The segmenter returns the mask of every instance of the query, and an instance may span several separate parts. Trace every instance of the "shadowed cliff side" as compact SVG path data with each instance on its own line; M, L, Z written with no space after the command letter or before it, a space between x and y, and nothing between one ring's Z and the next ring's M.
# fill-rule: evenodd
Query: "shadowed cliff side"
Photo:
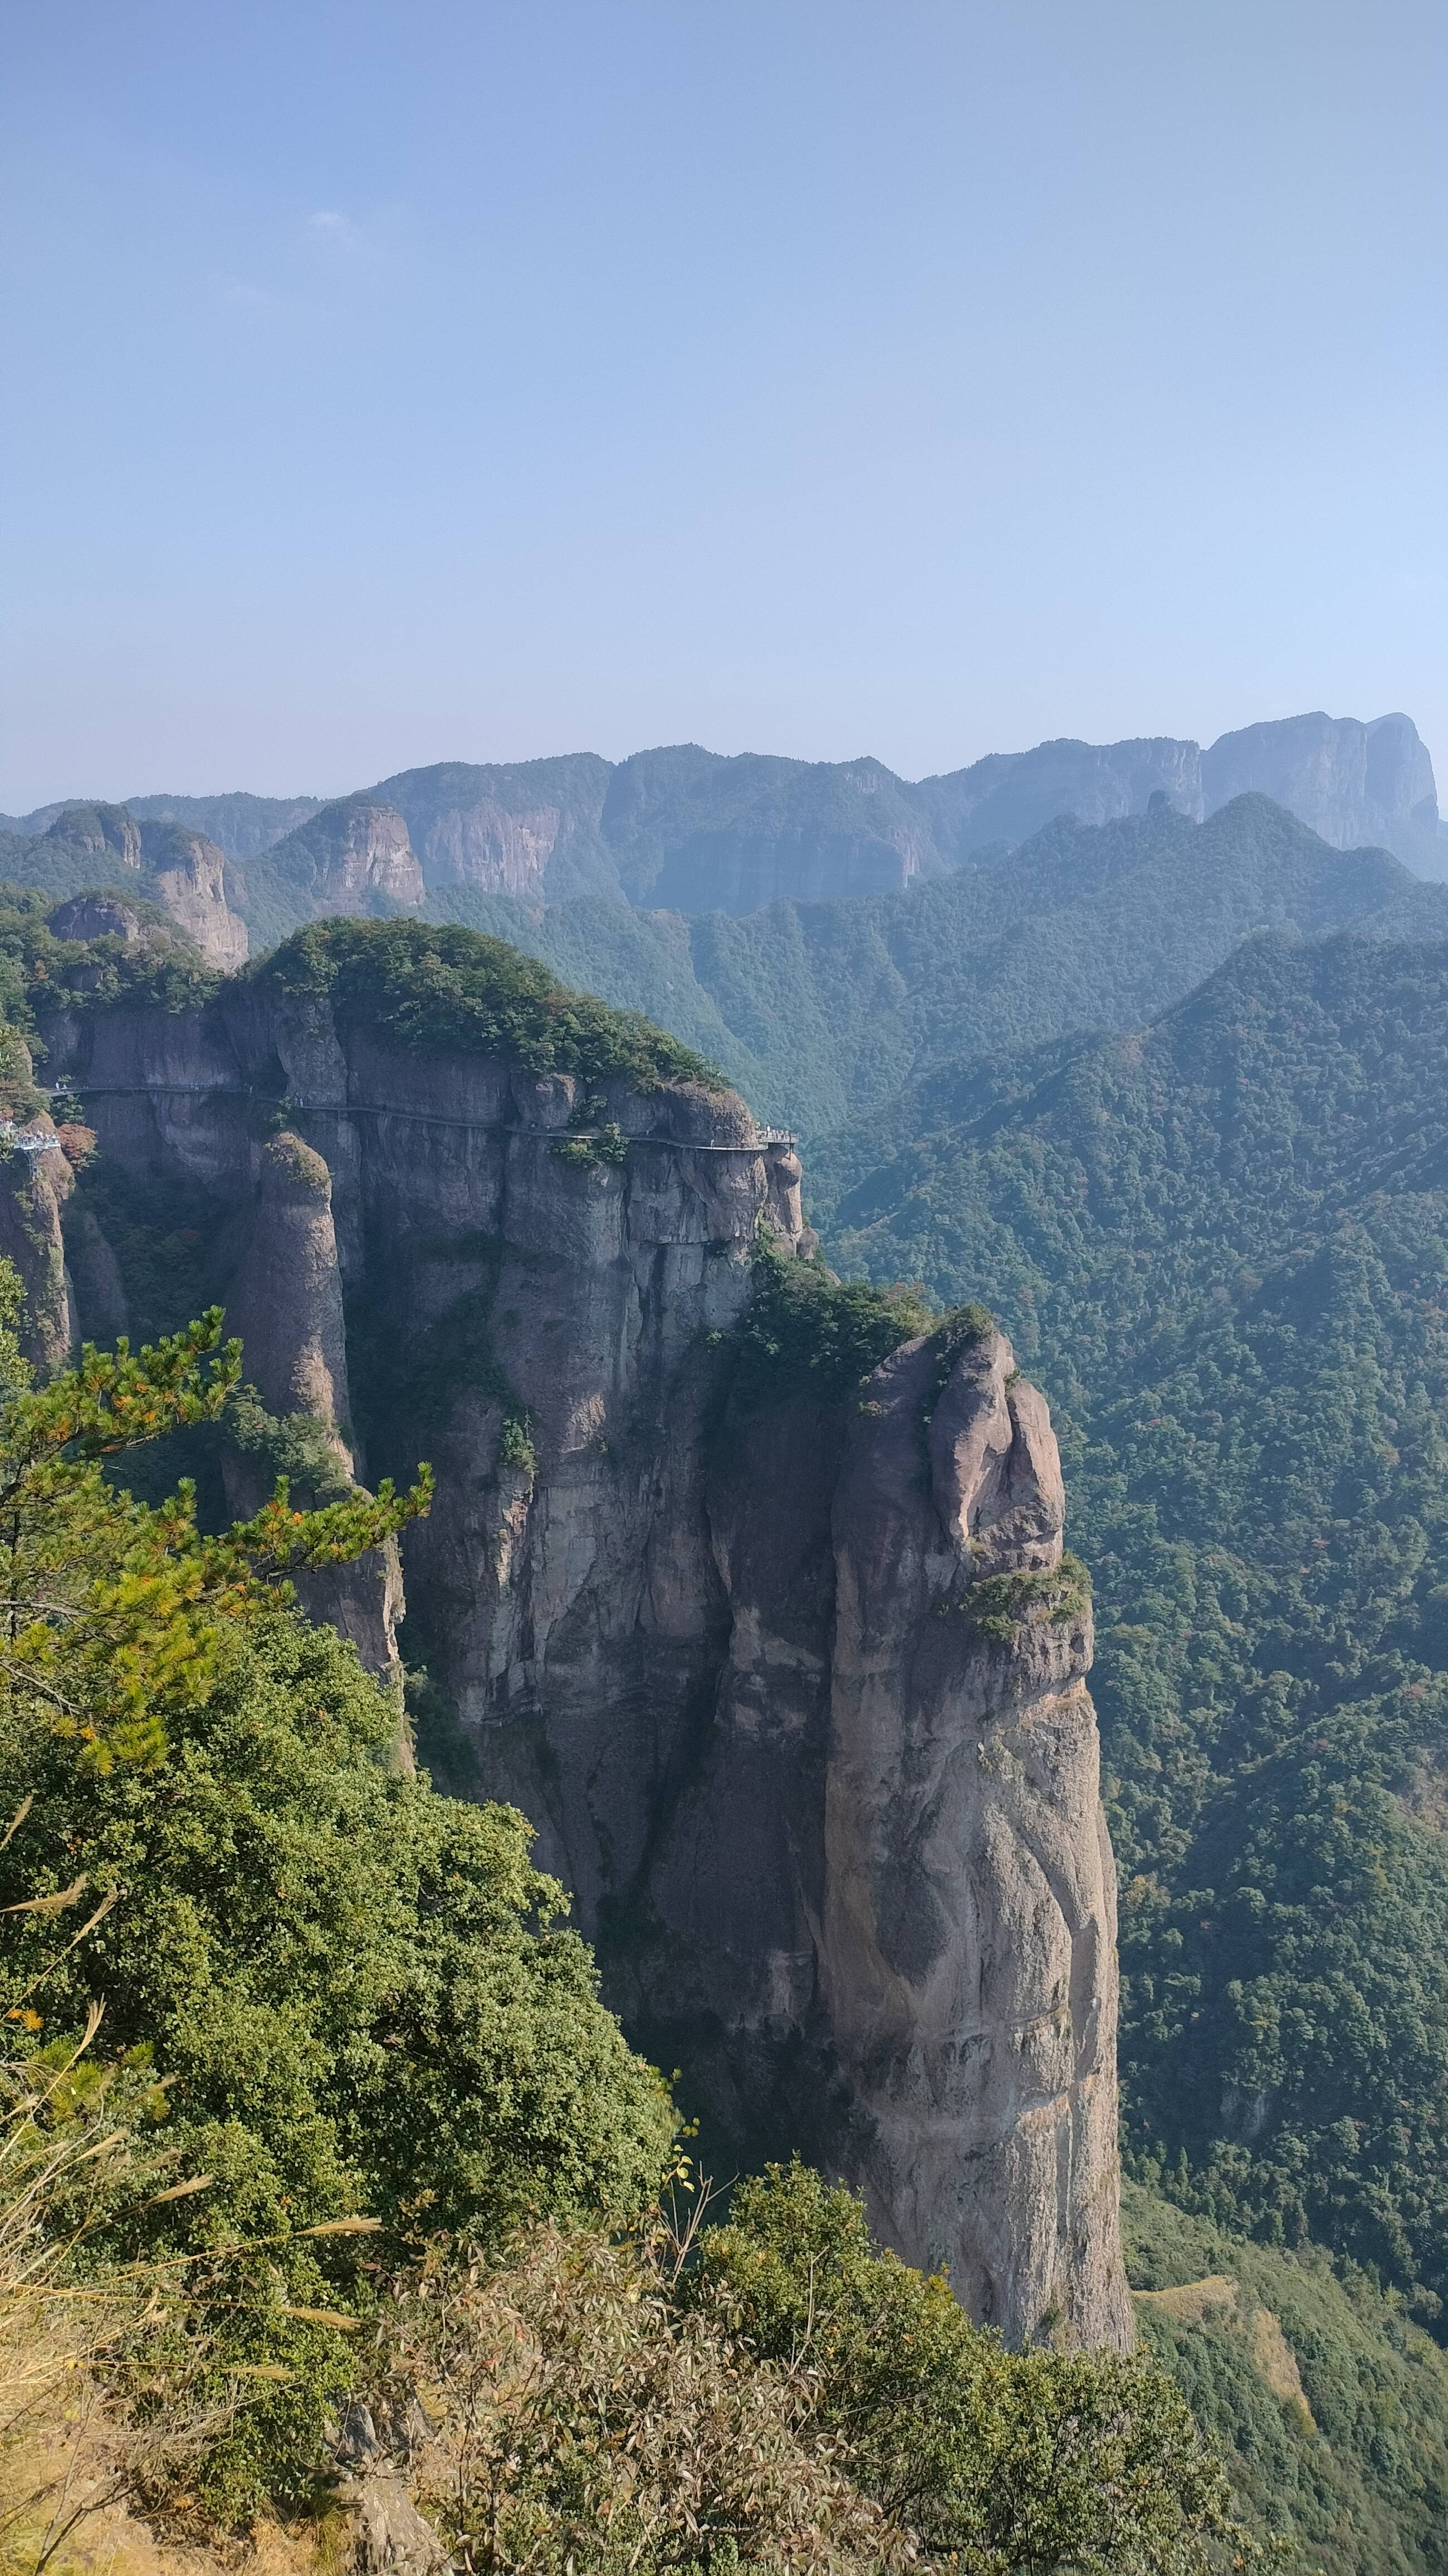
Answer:
M516 1801L538 1826L540 1862L565 1880L633 2035L684 2072L684 2096L745 2159L798 2148L864 2185L875 2226L912 2261L948 2265L962 2301L1016 2340L1131 2341L1117 2224L1114 1888L1098 1793L1085 1577L1061 1555L1062 1481L1046 1408L976 1309L920 1332L918 1312L830 1283L801 1219L796 1155L659 1033L562 992L541 969L464 933L346 925L311 934L199 1010L78 1010L47 1023L51 1069L73 1080L101 1150L74 1192L92 1276L109 1246L140 1330L160 1328L165 1296L221 1295L269 1417L312 1422L336 1455L377 1476L432 1458L438 1499L407 1537L408 1643L475 1791Z

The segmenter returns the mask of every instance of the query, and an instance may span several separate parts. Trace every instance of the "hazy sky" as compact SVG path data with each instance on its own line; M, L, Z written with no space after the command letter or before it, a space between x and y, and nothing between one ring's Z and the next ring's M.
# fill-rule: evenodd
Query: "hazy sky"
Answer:
M1447 5L1435 0L419 0L0 0L4 218L0 806L168 788L336 791L416 762L697 741L834 758L871 751L910 776L1058 734L1195 733L1313 707L1366 716L1406 708L1448 772Z

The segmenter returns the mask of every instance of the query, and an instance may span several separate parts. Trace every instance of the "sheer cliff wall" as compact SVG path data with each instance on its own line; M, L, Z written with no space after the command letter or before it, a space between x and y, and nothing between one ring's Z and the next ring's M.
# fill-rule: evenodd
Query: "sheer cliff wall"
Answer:
M436 1507L406 1538L409 1661L424 1663L474 1792L518 1803L596 1943L609 1999L741 2160L796 2148L863 2186L876 2228L914 2263L947 2266L962 2301L1013 2339L1131 2340L1117 2223L1114 1876L1099 1798L1089 1599L1062 1551L1062 1479L1047 1410L999 1335L946 1328L899 1348L866 1379L832 1391L804 1369L744 1370L733 1330L750 1298L761 1228L786 1260L808 1250L797 1159L730 1094L683 1082L602 1085L339 1031L328 1011L237 985L205 1013L114 1012L51 1022L48 1075L72 1078L101 1153L71 1192L36 1182L13 1240L45 1285L49 1359L72 1329L104 1340L132 1321L117 1208L190 1208L195 1259L246 1340L247 1371L273 1413L311 1412L357 1474L405 1473L425 1454L438 1470ZM395 1567L378 1566L324 1608L383 1666L400 1597Z

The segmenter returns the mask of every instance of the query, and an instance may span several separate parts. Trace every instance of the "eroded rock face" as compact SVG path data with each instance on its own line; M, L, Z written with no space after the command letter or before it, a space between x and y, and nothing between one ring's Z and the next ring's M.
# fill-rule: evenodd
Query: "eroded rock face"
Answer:
M113 1169L188 1182L215 1215L216 1275L269 1406L360 1422L369 1477L433 1459L438 1501L406 1543L409 1648L457 1716L474 1790L520 1804L597 1945L608 1994L737 2163L798 2148L864 2187L876 2227L913 2261L949 2264L960 2297L1017 2341L1056 2331L1091 2344L1131 2339L1116 2220L1114 1896L1098 1788L1087 1597L1061 1556L1062 1480L1045 1402L1016 1375L1004 1340L947 1330L898 1350L866 1383L821 1392L808 1371L745 1374L731 1332L750 1294L760 1224L786 1254L807 1251L797 1159L733 1095L675 1082L647 1095L478 1059L413 1052L250 989L198 1017L113 1013L51 1027L52 1066L72 1075ZM260 1142L255 1099L268 1089L298 1104L299 1135Z
M291 875L306 891L315 914L364 912L376 907L376 899L414 909L424 901L426 889L403 816L394 806L373 795L357 794L326 805L275 846L274 864Z
M86 942L102 937L119 938L129 949L145 944L147 930L151 927L123 895L101 889L72 897L54 907L49 916L49 927L60 940Z
M110 851L129 868L140 869L142 857L140 828L127 809L106 803L69 804L55 813L43 838L56 840L71 848L101 854Z
M1207 812L1246 792L1263 793L1295 813L1332 846L1347 849L1369 844L1388 846L1409 865L1426 865L1434 852L1438 826L1437 794L1431 759L1409 717L1394 713L1366 723L1319 712L1252 726L1220 737L1201 757L1202 781Z
M74 1186L74 1174L47 1115L29 1117L13 1136L0 1135L0 1256L10 1259L21 1281L25 1301L19 1341L26 1357L43 1376L66 1364L78 1337L74 1288L67 1262L62 1217Z
M1115 1877L1099 1801L1097 1730L1085 1683L1092 1633L1086 1594L1061 1568L1063 1498L1058 1456L1043 1398L1015 1377L1010 1345L998 1334L966 1347L941 1386L938 1339L906 1347L875 1374L847 1439L832 1502L835 1587L820 1965L829 2029L854 2078L860 2170L877 2224L914 2263L945 2266L970 2310L1018 2336L1056 2316L1089 2323L1093 2339L1131 2340L1115 2225ZM921 1476L921 1422L928 1416L929 1476Z
M439 817L429 832L426 846L432 883L474 885L487 892L515 895L535 894L539 891L558 836L561 815L557 806L541 805L518 812L509 811L495 798L483 796L465 810L454 810Z
M246 961L249 937L244 922L228 908L225 892L225 858L219 847L201 834L172 823L146 823L141 828L141 845L157 897L180 927L189 933L211 965L229 973Z

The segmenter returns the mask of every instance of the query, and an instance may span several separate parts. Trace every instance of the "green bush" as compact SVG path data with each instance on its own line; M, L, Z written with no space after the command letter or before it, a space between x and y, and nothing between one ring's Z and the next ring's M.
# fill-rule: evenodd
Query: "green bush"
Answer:
M992 2334L972 2327L941 2278L927 2279L872 2245L859 2203L797 2163L741 2185L726 2226L704 2231L688 2293L704 2312L724 2319L758 2359L779 2368L803 2361L816 2373L813 2420L843 2443L853 2480L934 2564L960 2562L988 2576L1050 2569L1183 2570L1214 2565L1218 2543L1240 2548L1222 2470L1203 2446L1180 2392L1159 2368L1108 2354L1008 2352Z
M755 1253L752 1295L733 1337L737 1361L733 1381L737 1399L748 1405L803 1391L829 1398L860 1382L902 1342L928 1330L938 1319L919 1296L902 1286L880 1289L859 1281L841 1282L817 1259L788 1258L762 1229Z
M198 1534L189 1490L145 1505L107 1479L178 1427L215 1425L237 1401L240 1358L214 1314L153 1350L94 1353L37 1391L14 1343L14 1274L0 1269L0 1553L9 1612L0 1662L0 1818L0 1919L16 2037L38 2062L102 2016L108 2053L159 2082L170 2153L190 2190L123 2214L90 2241L121 2261L184 2253L212 2292L209 2325L220 2382L249 2372L259 2391L213 2463L211 2494L237 2509L268 2484L296 2489L314 2455L321 2416L347 2378L345 2323L369 2298L358 2217L375 2219L392 2260L436 2229L495 2244L528 2217L624 2222L650 2200L669 2157L674 2123L665 2088L631 2053L597 1997L591 1954L561 1922L562 1892L530 1866L530 1829L515 1812L435 1798L424 1778L392 1776L396 1705L330 1629L311 1630L288 1605L287 1571L348 1561L427 1506L427 1471L406 1501L356 1490L308 1515L292 1507L284 1480L264 1510L214 1540ZM300 1435L261 1416L261 1451ZM55 1948L54 1923L84 1912L76 1937Z

